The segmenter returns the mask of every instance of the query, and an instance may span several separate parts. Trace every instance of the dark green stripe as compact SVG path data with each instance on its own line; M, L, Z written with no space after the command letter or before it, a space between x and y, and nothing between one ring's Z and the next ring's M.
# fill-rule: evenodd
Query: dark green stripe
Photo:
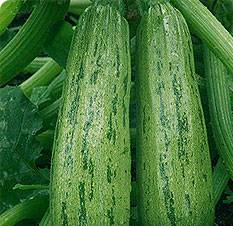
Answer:
M166 103L165 103L163 98L163 94L165 91L165 85L163 81L161 81L158 85L157 93L158 93L160 100L160 120L164 136L165 152L162 154L160 154L160 159L159 163L160 175L163 182L162 190L163 192L164 202L165 200L166 213L171 224L171 226L175 226L176 225L176 221L174 203L174 198L172 192L170 191L169 180L168 176L167 175L167 156L166 152L170 151L169 150L170 141L168 137L167 130L168 129L170 128L169 121L165 113L165 109Z
M96 85L98 77L98 75L100 72L101 71L96 71L91 75L90 84L92 85Z
M87 217L86 213L85 198L85 184L84 182L80 182L78 187L79 191L80 206L79 215L79 225L82 226L87 226Z
M88 169L88 155L89 151L88 144L90 141L90 139L88 139L90 130L92 127L93 122L95 117L95 109L93 109L93 104L94 106L97 96L97 94L94 94L96 95L90 97L89 106L89 110L86 121L85 120L84 129L83 127L84 134L82 142L82 146L81 151L83 159L83 169L86 170Z
M177 118L178 126L177 124L178 136L178 156L181 164L182 174L185 179L185 165L184 167L185 162L189 163L188 153L186 149L187 149L188 142L189 140L187 135L188 135L189 130L188 119L186 114L187 113L183 111L182 106L183 91L182 82L181 78L178 78L176 72L173 76L172 84L173 88L173 92L175 97L175 103ZM177 70L178 72L178 67Z
M166 173L167 170L165 169L166 167L166 161L161 153L160 157L160 161L159 165L161 180L162 178L163 184L162 190L163 192L166 209L167 215L170 222L171 226L176 226L176 221L174 203L174 199L173 194L170 190L169 185L169 180L170 180Z
M186 208L187 206L189 216L193 215L192 214L192 211L190 198L189 194L185 194L185 198Z
M116 130L114 126L113 125L113 113L111 112L109 117L108 124L108 128L107 137L109 141L111 141L115 146L116 140Z
M68 224L68 219L67 212L66 203L64 202L62 202L62 211L61 216L62 222L62 226L67 226Z
M126 120L128 116L127 114L128 114L127 110L129 106L126 106L125 100L127 95L128 85L128 74L127 74L124 79L123 84L124 93L123 98L123 104L122 102L123 108L123 126L125 129L126 125Z
M113 207L111 207L111 208L107 210L107 214L109 221L109 225L114 225L114 220Z
M89 200L91 201L93 199L94 193L94 165L91 158L90 157L89 166L89 171L91 183L90 187L91 185L91 190L89 194Z
M120 70L120 55L118 46L116 46L117 51L116 58L116 77L119 78L121 73Z

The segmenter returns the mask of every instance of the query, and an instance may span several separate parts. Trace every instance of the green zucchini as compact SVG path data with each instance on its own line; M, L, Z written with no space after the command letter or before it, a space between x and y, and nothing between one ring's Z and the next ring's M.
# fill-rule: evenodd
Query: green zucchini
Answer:
M213 129L213 133L218 152L231 178L233 178L233 128L232 117L231 102L230 91L227 80L228 74L228 70L220 60L205 46L204 49L205 70L207 78L208 84L207 90L210 113L211 123Z
M213 14L202 4L200 0L170 0L176 8L180 10L189 24L196 33L205 43L210 49L225 65L233 76L233 38L230 34Z
M2 86L12 79L30 63L39 53L42 49L43 45L46 40L49 33L48 32L56 22L62 19L68 8L69 4L69 0L57 0L53 1L49 0L40 0L37 5L28 19L17 34L0 52L0 86Z
M137 176L139 213L140 225L151 226L161 225L166 226L205 226L212 225L214 217L211 165L206 131L194 67L193 50L189 31L185 21L181 14L168 3L155 3L151 0L152 4L144 4L141 22L139 26L137 37L138 54L137 65L137 91L138 97L137 126Z
M50 211L52 225L80 225L84 226L129 225L131 180L130 165L129 104L131 74L130 69L129 36L129 31L127 22L120 13L122 1L97 1L84 12L79 21L74 35L68 59L67 74L67 79L64 85L61 105L55 135L52 158Z

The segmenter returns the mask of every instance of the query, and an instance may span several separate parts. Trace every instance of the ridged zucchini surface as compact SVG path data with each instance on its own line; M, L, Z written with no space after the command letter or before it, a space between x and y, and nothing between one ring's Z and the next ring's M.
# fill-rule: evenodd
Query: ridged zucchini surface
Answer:
M207 90L209 106L209 111L214 138L217 148L219 154L225 167L231 178L233 178L233 130L231 102L230 91L228 84L228 78L230 74L224 64L209 50L207 46L204 46L204 52L205 70L207 78L208 83Z
M207 226L213 224L213 203L211 165L203 114L197 83L195 76L192 45L189 31L181 14L168 3L152 3L144 8L137 36L138 57L137 62L137 82L138 106L137 121L138 125L137 132L137 176L140 225L151 226Z
M52 225L78 225L82 226L129 225L131 180L130 165L129 113L130 75L129 31L127 23L115 6L108 4L95 3L86 10L79 20L73 39L68 59L67 78L64 87L60 112L59 113L53 149L51 180L51 198L50 209Z

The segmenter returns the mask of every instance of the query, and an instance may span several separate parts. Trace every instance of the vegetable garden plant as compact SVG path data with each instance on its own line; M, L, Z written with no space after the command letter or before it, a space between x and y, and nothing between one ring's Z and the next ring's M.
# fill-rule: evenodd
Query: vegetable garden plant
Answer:
M87 226L133 225L144 226L186 226L233 225L232 215L233 199L233 128L232 113L233 67L233 0L227 0L33 0L0 0L0 226L22 225Z

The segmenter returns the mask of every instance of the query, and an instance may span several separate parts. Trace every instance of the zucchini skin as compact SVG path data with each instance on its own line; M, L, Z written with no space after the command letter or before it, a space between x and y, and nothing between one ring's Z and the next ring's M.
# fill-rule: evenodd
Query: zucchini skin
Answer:
M214 138L217 148L219 154L225 167L231 178L233 178L233 129L232 116L231 101L230 92L228 84L228 79L229 73L227 69L220 59L216 57L214 53L206 46L204 46L204 53L205 71L207 78L208 85L207 90L209 106L209 111Z
M166 226L205 226L213 224L213 194L211 168L211 164L207 140L207 136L197 83L195 76L192 45L190 35L186 24L181 14L168 3L150 5L142 16L137 36L138 55L137 64L137 91L138 95L137 130L137 176L140 225L151 226L161 225Z
M131 75L130 68L129 37L129 31L127 22L116 9L108 5L95 4L86 9L79 21L73 39L68 59L67 74L68 78L65 82L55 135L55 139L53 148L51 178L51 200L50 205L52 225L78 225L82 226L129 225L131 180L130 136L129 131L129 104Z

